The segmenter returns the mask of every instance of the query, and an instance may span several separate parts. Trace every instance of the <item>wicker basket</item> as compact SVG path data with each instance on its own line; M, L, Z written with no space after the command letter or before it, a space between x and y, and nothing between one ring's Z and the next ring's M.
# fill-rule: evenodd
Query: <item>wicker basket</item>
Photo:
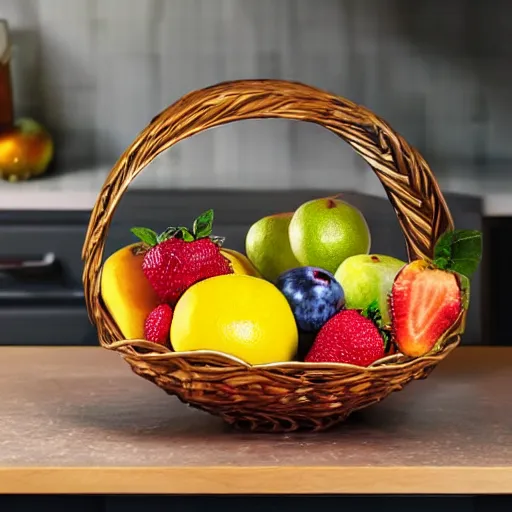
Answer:
M244 80L223 83L189 93L154 118L119 159L108 176L92 212L82 256L85 262L83 281L90 320L97 326L101 346L120 353L134 371L185 403L223 418L229 424L253 431L282 432L300 429L323 430L343 420L352 412L380 401L412 380L425 378L444 357L458 345L465 322L465 313L434 353L414 359L398 354L387 357L366 368L345 364L325 364L296 362L251 366L225 354L208 351L175 353L164 347L142 340L124 340L101 300L100 293L101 266L107 232L117 204L130 183L157 155L183 139L210 128L238 120L262 118L283 118L316 123L328 129L350 144L373 169L382 183L395 210L404 235L410 260L432 256L436 240L446 229L453 229L452 218L434 177L425 160L385 122L365 108L316 88L298 83L275 80Z

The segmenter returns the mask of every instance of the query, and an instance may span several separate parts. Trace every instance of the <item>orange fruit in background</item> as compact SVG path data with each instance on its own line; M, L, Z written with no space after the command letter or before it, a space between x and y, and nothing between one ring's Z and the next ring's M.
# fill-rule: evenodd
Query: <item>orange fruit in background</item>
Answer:
M141 244L134 243L119 250L112 254L104 263L101 278L101 295L107 309L123 335L127 339L144 339L144 324L149 313L161 303L142 270L143 254L135 254L133 250Z
M28 179L33 176L37 176L43 174L47 169L53 157L54 149L52 138L44 127L32 119L23 118L18 120L12 128L1 133L0 136L0 178L13 182L15 181Z

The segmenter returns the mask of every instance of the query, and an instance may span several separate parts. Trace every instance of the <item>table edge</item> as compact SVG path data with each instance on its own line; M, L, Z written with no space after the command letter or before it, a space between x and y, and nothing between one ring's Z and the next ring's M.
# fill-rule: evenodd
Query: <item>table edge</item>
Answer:
M327 494L512 494L512 467L395 467L314 467L231 467L24 467L0 468L0 494L173 494L177 495L212 494L222 495L235 494L300 494L304 495Z

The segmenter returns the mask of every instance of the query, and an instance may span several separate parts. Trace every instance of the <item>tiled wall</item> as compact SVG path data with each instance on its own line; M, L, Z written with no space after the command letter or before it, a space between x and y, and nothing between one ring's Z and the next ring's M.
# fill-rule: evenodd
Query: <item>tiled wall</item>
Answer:
M504 170L512 158L511 130L512 98L512 21L510 0L476 1L466 0L213 0L0 0L0 17L9 20L15 41L14 74L17 113L40 118L52 131L58 144L58 165L69 171L86 167L109 166L155 114L187 92L223 80L256 77L271 77L298 80L331 90L372 108L422 151L439 175L463 175ZM188 186L335 187L351 188L353 180L367 180L365 166L345 145L324 129L303 123L269 120L233 124L186 140L162 156L141 178L143 184Z

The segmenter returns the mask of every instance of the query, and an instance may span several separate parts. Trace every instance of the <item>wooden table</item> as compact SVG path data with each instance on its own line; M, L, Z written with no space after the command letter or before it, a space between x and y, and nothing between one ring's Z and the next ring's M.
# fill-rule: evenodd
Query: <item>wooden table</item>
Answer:
M99 348L7 348L0 348L0 494L19 493L66 493L275 494L479 494L512 493L512 348L459 348L442 363L426 381L415 382L381 403L354 415L340 427L323 434L259 435L231 431L217 418L188 408L153 385L132 373L129 367L118 355Z

